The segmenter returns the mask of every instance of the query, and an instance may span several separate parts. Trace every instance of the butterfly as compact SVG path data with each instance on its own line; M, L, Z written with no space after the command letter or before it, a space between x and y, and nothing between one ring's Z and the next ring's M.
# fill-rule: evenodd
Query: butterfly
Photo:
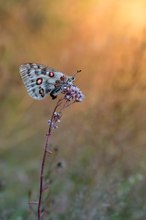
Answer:
M45 98L49 93L53 100L54 99L56 98L58 94L63 93L68 86L73 83L75 79L74 76L67 76L65 75L61 72L59 72L53 68L46 66L42 64L32 63L25 63L27 64L22 64L19 69L20 74L23 82L29 95L33 98L37 100L41 100Z

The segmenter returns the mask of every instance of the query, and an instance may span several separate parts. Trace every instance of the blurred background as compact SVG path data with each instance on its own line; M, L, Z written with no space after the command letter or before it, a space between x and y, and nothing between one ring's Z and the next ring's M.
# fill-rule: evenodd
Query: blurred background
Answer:
M40 166L47 127L47 122L55 105L56 101L52 101L49 97L42 101L36 101L29 97L21 80L18 69L22 63L35 62L51 66L70 76L79 69L83 69L76 79L76 84L85 94L86 98L83 103L76 104L65 110L63 117L58 129L54 133L51 140L52 148L58 149L53 157L48 160L46 166L51 183L49 191L46 195L47 207L49 212L45 220L146 220L146 92L146 0L140 0L60 0L32 0L28 1L20 0L0 0L0 104L0 220L28 220L36 219L28 209L28 192L31 192L33 200L37 200L38 196Z

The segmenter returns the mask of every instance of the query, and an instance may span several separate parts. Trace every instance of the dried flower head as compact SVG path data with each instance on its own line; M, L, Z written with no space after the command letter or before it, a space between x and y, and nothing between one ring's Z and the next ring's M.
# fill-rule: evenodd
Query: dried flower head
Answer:
M64 94L63 98L59 99L55 108L55 110L52 115L52 118L48 120L48 123L51 129L55 130L54 129L58 128L57 122L58 123L59 123L61 119L62 115L63 108L64 109L68 107L74 103L77 102L82 102L84 98L84 94L82 92L78 87L73 84L73 82L69 81L68 83L64 85L63 91L62 93Z
M65 92L65 98L64 96L65 100L69 101L82 102L84 98L84 94L82 92L78 87L74 85L69 85L71 86L68 86L64 92Z

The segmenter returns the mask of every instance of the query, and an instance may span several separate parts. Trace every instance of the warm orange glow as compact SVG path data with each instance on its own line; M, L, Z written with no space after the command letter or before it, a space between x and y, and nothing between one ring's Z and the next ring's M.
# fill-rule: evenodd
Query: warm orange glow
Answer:
M127 27L129 30L130 28L131 33L135 33L141 31L145 28L146 28L146 1L142 1L134 0L132 1L122 2L119 4L118 11L118 18L119 25L121 25Z

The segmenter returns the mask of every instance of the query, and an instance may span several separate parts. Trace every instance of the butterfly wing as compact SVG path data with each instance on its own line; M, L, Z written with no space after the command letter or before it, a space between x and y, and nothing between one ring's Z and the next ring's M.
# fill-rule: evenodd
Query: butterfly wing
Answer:
M48 75L51 73L58 72L52 68L46 66L41 64L27 63L29 64L25 64L21 65L19 70L21 77L29 95L33 98L39 100L43 99L44 98L55 88L54 83L55 81Z

